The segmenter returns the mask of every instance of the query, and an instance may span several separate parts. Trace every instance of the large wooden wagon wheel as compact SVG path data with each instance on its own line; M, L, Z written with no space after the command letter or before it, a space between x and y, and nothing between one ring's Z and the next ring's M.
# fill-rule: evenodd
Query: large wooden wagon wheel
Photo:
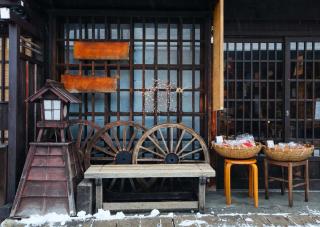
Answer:
M187 127L182 124L165 123L156 126L147 131L140 139L137 143L134 150L133 155L133 163L163 163L167 164L188 163L193 163L202 162L209 163L209 155L207 147L203 139L192 129Z
M132 164L132 156L135 145L138 140L143 134L146 130L142 125L127 121L117 121L108 124L103 128L96 132L92 139L90 141L86 149L86 156L91 160L85 165L90 166L90 164ZM106 190L111 192L138 191L142 188L147 189L151 183L151 179L111 179L106 181Z
M70 140L75 142L75 149L79 157L82 166L86 169L85 163L89 162L87 161L85 155L86 149L90 140L91 140L94 134L101 129L101 127L92 121L86 120L76 119L78 120L71 120L69 121L70 125L68 129L68 135L70 138ZM71 132L75 129L76 133L75 137L73 137L73 133Z

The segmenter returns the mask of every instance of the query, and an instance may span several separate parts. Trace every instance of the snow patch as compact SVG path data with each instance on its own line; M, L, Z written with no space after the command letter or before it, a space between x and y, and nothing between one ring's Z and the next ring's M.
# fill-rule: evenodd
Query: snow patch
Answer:
M245 221L248 222L253 222L253 219L251 218L245 218Z
M96 220L109 220L124 219L126 217L123 212L117 212L116 215L111 215L110 211L108 210L98 209L98 212L97 213L92 216L94 216Z
M172 213L168 213L165 217L172 218L174 217L174 213L170 212Z
M53 213L49 213L43 216L37 215L32 215L28 218L22 219L19 221L18 222L28 226L37 226L42 225L46 223L60 223L60 225L65 225L66 222L68 222L72 221L72 218L68 215Z
M197 225L195 226L202 225L207 225L208 223L202 220L186 220L182 221L180 224L179 222L179 226L188 226Z
M160 213L160 211L156 209L153 209L148 217L155 217L159 215Z

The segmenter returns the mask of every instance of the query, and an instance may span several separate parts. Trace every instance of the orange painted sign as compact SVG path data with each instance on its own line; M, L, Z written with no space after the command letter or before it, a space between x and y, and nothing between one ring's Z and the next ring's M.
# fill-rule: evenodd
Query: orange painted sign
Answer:
M113 77L107 77L103 76L103 77L92 76L70 75L62 75L61 77L61 81L64 85L65 89L72 93L90 93L99 92L104 93L115 92L117 87L117 78Z
M86 60L129 60L129 42L119 41L75 41L74 44L74 57L75 59Z

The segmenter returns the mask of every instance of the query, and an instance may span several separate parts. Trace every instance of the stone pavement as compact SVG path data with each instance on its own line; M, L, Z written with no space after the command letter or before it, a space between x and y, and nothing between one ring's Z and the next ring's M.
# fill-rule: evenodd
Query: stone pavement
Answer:
M247 198L247 193L241 192L233 192L232 197L232 205L227 207L225 204L225 199L222 192L207 193L207 209L205 214L195 213L198 211L178 212L169 214L166 212L161 212L160 216L154 217L147 217L149 213L145 213L143 218L133 214L126 214L125 219L111 220L96 220L92 218L82 221L75 221L63 223L49 223L41 226L61 226L94 227L125 227L129 226L136 227L164 227L193 226L320 226L320 192L310 192L310 202L304 202L304 192L294 192L294 208L288 208L287 195L281 196L279 192L270 192L270 200L265 200L263 193L259 193L259 208L254 208L252 199ZM4 227L18 226L24 226L24 224L8 219L3 224Z

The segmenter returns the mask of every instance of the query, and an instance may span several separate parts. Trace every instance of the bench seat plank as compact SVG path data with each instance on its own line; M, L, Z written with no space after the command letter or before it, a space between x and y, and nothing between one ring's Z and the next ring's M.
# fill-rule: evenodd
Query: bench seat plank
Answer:
M189 163L191 164L147 164L125 165L92 165L85 171L84 178L90 179L105 178L158 178L191 177L215 177L216 174L214 169L210 165L205 163L197 164Z

